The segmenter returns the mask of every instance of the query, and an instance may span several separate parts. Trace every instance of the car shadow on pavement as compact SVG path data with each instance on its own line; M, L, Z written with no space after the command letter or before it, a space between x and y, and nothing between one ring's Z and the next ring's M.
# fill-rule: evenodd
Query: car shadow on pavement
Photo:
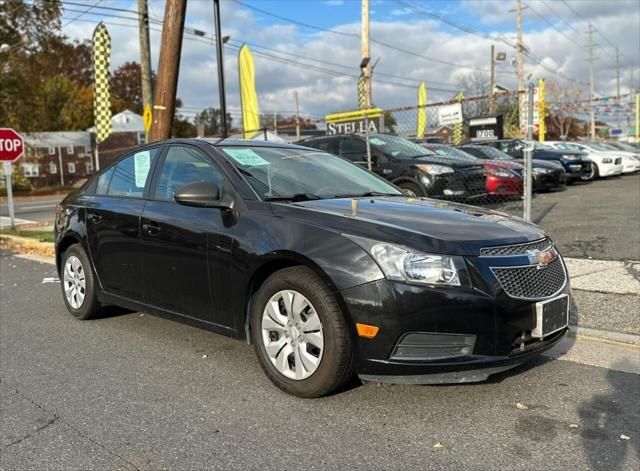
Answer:
M630 368L623 360L614 364L613 368L608 370L607 377L610 387L606 392L593 395L588 401L584 401L578 405L577 410L580 420L580 426L579 431L585 456L590 464L590 469L599 470L608 470L625 469L634 458L627 455L635 453L635 459L640 461L640 422L637 417L640 410L640 397L637 393L640 386L640 375L615 370ZM603 460L606 455L607 459Z
M106 305L101 307L98 313L92 319L99 320L97 319L113 318L134 313L135 311L117 306L111 305Z

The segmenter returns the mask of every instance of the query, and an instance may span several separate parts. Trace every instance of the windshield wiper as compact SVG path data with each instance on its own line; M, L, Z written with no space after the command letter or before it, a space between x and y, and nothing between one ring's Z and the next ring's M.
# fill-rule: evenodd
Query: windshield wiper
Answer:
M262 198L265 201L292 201L294 202L299 201L303 201L316 200L323 199L323 197L316 195L308 193L298 193L293 195L279 196L270 196Z
M360 197L364 197L387 196L407 196L400 193L393 193L379 192L372 191L363 193L355 194L346 194L334 195L333 198L339 198Z

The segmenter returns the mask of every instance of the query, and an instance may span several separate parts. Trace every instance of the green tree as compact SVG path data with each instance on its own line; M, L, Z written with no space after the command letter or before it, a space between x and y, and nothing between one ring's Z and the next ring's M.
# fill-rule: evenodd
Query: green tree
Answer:
M196 126L204 126L205 136L213 136L220 135L222 131L222 126L221 113L220 109L208 107L196 115L194 122ZM230 129L232 125L232 116L227 112L227 129Z

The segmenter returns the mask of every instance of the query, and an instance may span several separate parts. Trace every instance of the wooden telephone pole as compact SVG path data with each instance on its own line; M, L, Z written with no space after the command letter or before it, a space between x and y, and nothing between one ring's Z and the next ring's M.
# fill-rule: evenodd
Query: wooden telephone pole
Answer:
M152 95L153 91L151 73L151 67L150 46L149 29L148 0L138 0L139 32L139 36L141 63L141 76L143 111L147 105L151 105L153 99Z
M169 138L171 134L172 124L175 111L175 106L181 50L183 35L187 0L166 0L164 19L155 98L153 109L153 123L151 129L150 141L156 141Z
M371 83L372 67L370 57L369 22L369 0L362 0L361 36L361 71L365 88L364 93L364 99L365 108L370 109L372 106L372 88Z

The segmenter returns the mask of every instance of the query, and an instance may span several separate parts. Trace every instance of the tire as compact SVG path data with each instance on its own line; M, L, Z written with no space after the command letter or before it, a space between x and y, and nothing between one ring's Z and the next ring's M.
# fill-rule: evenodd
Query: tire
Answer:
M402 181L396 184L400 189L407 190L413 193L414 196L427 196L425 192L421 187L419 184L409 181Z
M100 304L97 297L95 281L90 262L86 253L80 244L73 244L62 255L61 271L60 276L63 299L70 314L81 320L88 320L95 316L99 310Z
M591 164L594 172L593 175L593 180L596 180L600 178L604 178L605 177L600 177L598 165L595 163L593 163Z
M250 315L251 335L259 362L265 373L276 386L287 393L304 398L317 398L332 393L344 385L353 375L353 355L351 341L345 318L334 295L316 274L307 267L299 266L280 270L271 275L261 286L253 298ZM285 299L291 303L285 306ZM295 313L287 317L287 312ZM297 366L296 359L301 359Z
M590 171L587 173L580 176L580 181L586 182L591 181L596 179L597 170L597 166L596 164L592 162L590 166Z

